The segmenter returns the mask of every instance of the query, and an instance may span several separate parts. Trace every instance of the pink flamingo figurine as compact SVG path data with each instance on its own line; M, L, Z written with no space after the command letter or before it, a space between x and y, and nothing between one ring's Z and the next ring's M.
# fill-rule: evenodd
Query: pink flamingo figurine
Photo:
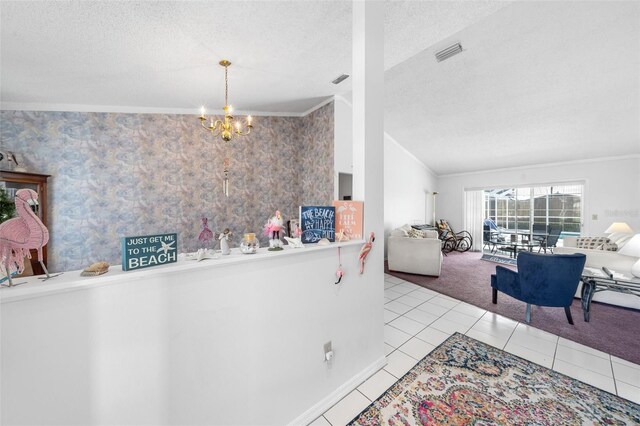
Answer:
M372 232L371 231L370 236L368 242L363 245L361 249L359 254L360 270L360 274L363 274L364 270L364 268L365 260L369 252L372 249L372 245L375 239L374 233Z
M206 217L202 217L202 230L198 237L198 239L202 244L203 249L214 237L214 235L212 231L208 226L208 218Z
M52 278L43 262L42 248L46 245L49 239L49 232L40 219L30 207L37 205L38 193L30 189L21 189L16 192L15 201L17 217L8 220L0 224L0 257L4 262L5 270L9 282L9 286L13 286L11 275L11 268L17 268L17 272L21 273L24 269L24 257L31 258L30 249L36 249L39 262L46 274L46 279Z
M283 229L284 225L282 216L279 210L277 210L274 216L270 218L265 226L264 230L264 234L269 236L270 239L269 244L270 246L268 250L271 251L283 250L283 245L280 239L280 233Z

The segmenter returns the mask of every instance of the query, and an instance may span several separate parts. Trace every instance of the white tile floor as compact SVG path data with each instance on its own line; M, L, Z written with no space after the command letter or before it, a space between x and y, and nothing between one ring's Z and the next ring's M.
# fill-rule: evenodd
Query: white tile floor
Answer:
M483 342L640 404L640 366L610 355L499 315L385 274L385 288L384 335L387 360L387 365L314 421L313 426L337 426L344 425L370 404L407 372L421 359L456 331Z

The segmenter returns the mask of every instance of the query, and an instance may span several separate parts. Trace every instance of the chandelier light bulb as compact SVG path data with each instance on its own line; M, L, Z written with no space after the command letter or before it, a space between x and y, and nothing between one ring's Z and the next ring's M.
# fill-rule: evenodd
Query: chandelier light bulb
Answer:
M203 105L201 108L201 117L205 117L205 108Z
M247 121L249 125L251 125L252 117L250 114L247 118Z

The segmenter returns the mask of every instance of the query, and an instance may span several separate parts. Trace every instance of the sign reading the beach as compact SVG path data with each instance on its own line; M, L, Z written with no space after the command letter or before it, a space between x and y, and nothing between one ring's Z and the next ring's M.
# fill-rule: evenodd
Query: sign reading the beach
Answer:
M144 236L122 237L122 269L126 271L165 264L172 263L177 261L177 233L165 234Z
M301 239L303 243L317 243L321 238L326 238L331 242L335 242L335 208L332 206L300 206L300 226L302 233Z

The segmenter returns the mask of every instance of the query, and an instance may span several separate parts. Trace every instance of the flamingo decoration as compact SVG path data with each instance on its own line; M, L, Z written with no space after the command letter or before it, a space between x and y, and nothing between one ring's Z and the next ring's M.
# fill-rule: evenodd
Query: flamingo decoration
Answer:
M47 229L40 219L30 207L37 205L38 193L30 189L21 189L16 192L15 201L17 217L8 220L0 224L0 258L4 263L5 270L10 286L14 285L11 278L11 268L16 269L19 274L24 270L24 257L31 258L30 249L36 249L39 262L46 274L46 279L52 278L43 262L42 248L46 245L49 239L49 234Z
M276 251L283 250L283 245L280 239L280 234L284 227L283 217L278 209L274 216L270 218L265 226L264 230L264 234L269 236L269 251Z
M365 260L369 252L372 248L372 245L375 239L374 232L371 232L369 238L368 242L363 245L361 249L359 254L360 270L360 274L363 274L364 270L364 268Z
M214 237L214 235L212 231L208 226L208 218L206 217L202 217L201 222L202 220L202 229L198 237L198 239L202 244L203 249Z

